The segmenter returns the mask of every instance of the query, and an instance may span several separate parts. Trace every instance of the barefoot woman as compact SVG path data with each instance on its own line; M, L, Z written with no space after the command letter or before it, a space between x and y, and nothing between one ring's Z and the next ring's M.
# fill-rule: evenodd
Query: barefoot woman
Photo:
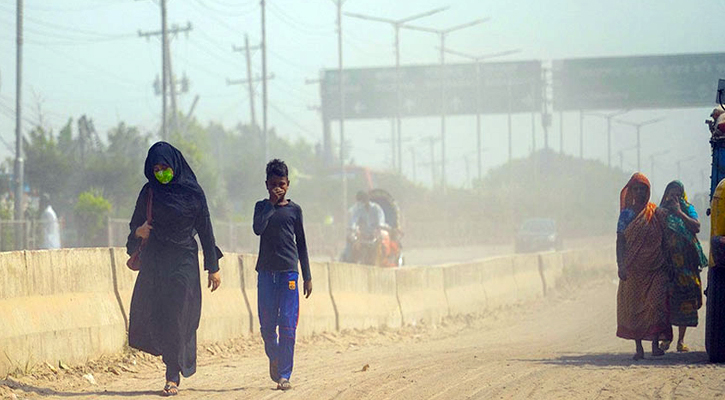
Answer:
M668 278L663 251L663 223L667 213L650 202L650 183L642 173L635 173L620 194L620 214L617 229L617 262L620 281L617 297L617 336L626 339L633 339L636 344L635 361L644 358L643 340L652 341L652 355L656 357L665 353L658 347L658 339L672 340L672 330L669 322L668 301Z
M700 268L707 267L707 259L696 236L700 229L700 225L694 206L688 202L683 183L675 179L666 188L660 206L668 210L669 214L665 221L664 239L665 247L665 255L671 270L672 287L670 299L670 318L671 324L678 327L678 333L677 352L686 352L690 349L684 344L684 338L687 327L696 327L698 323L698 311L702 305L702 294L700 274ZM666 351L670 343L666 341L659 346Z

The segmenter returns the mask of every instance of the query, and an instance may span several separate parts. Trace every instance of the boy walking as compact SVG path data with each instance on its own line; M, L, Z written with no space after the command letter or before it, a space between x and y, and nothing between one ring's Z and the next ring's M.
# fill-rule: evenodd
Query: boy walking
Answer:
M297 266L300 262L304 284L304 294L307 299L312 291L312 283L302 217L301 207L285 197L289 186L288 169L285 163L277 158L266 164L266 186L269 193L269 198L257 202L254 209L253 229L256 235L260 236L259 254L256 269L258 273L258 309L261 333L265 346L265 352L270 361L270 378L278 384L277 389L284 390L291 389L290 378L292 370L296 330L299 312L298 273ZM277 331L279 327L279 338Z

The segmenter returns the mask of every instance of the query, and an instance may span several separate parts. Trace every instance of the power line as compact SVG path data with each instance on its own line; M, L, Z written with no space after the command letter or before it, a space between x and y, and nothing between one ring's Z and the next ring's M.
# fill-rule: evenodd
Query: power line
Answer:
M207 10L220 14L227 16L237 16L235 17L247 15L257 11L258 6L255 4L250 8L246 10L239 12L234 13L227 11L229 10L224 10L216 9L210 6L201 0L196 0L196 4L198 4Z

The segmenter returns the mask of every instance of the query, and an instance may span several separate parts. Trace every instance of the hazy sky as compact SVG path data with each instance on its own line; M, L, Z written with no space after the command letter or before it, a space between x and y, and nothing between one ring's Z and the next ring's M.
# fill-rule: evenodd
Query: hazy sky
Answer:
M25 129L38 122L40 104L45 126L56 131L71 117L90 116L101 135L120 121L154 131L160 124L160 98L154 95L152 84L161 67L159 40L140 38L136 32L160 29L160 10L155 0L25 0L24 99ZM723 51L721 1L641 0L566 0L415 0L346 0L343 10L394 19L449 5L447 11L415 22L420 25L442 29L482 17L491 17L489 22L448 35L447 46L460 51L483 54L520 48L522 52L500 59L506 61L539 59L546 63L556 59L586 57L717 52ZM192 23L193 31L172 40L173 66L177 77L185 73L191 81L190 93L179 96L179 110L187 112L196 93L201 97L194 115L204 123L215 120L229 127L250 119L246 88L226 85L226 79L245 78L244 54L232 52L232 45L242 45L245 32L254 45L261 39L259 1L209 0L168 0L169 25ZM309 108L319 105L319 87L304 80L317 78L321 69L337 67L336 8L332 0L267 0L268 70L275 75L269 86L269 125L288 138L301 138L314 143L322 140L320 114ZM665 121L642 129L642 169L652 176L655 187L663 186L676 175L675 164L666 162L697 157L681 164L684 181L696 191L701 190L701 174L709 169L709 148L703 120L710 112L706 109L634 111L623 117L635 122L665 115ZM390 25L343 17L344 61L347 67L390 66L394 64L393 31ZM0 138L13 146L15 123L15 0L0 0ZM390 120L348 121L346 129L355 162L381 169L390 167L390 148L383 141L390 137ZM475 116L449 117L447 147L449 183L461 186L475 173ZM403 132L406 141L403 156L404 173L413 178L412 152L416 153L415 179L429 185L431 175L429 147L420 138L439 134L439 118L404 119ZM402 64L438 63L437 37L427 33L402 30L401 35L401 60ZM484 169L507 161L506 115L484 116ZM585 117L584 157L606 160L606 122L601 118ZM532 148L531 114L514 116L514 157L525 156ZM579 155L579 113L564 113L564 152ZM614 164L619 164L618 151L635 145L633 127L614 125ZM559 114L554 116L550 145L559 150ZM623 151L625 169L636 168L635 150ZM543 145L540 117L536 116L536 145ZM668 151L667 155L655 158L655 172L650 171L650 155ZM255 74L261 73L261 58L258 52L253 59ZM13 154L0 143L1 158ZM447 62L466 61L448 54ZM261 121L261 106L257 102L257 118ZM464 159L471 163L468 175ZM337 123L332 132L337 138Z

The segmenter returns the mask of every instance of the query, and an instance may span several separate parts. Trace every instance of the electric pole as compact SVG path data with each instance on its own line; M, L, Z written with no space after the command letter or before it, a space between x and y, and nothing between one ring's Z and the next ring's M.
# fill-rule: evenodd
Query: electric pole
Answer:
M254 82L265 78L254 79L252 75L251 62L251 50L256 50L261 48L261 46L250 47L249 42L248 35L245 34L245 46L242 48L236 46L232 46L233 51L244 52L246 59L247 79L234 81L227 79L227 84L231 85L236 84L242 84L246 83L248 87L250 106L250 120L252 125L255 129L258 128L256 120L254 88Z
M266 32L266 0L260 0L261 10L261 23L262 37L261 41L262 61L262 77L266 79L262 79L262 109L263 119L262 134L265 164L269 159L268 139L267 124L268 95L267 86L267 64L266 57L267 53Z
M338 89L340 113L339 119L340 141L340 162L342 190L342 203L343 227L347 227L348 220L347 209L347 175L345 169L345 154L344 150L345 136L344 132L345 112L344 89L343 66L342 26L342 7L346 0L332 0L336 6L337 15L338 53Z
M16 148L14 172L15 184L14 215L14 221L20 221L23 217L23 202L24 170L24 165L22 143L22 121L21 117L22 109L22 61L23 39L23 0L17 0L16 5L17 8L16 13ZM20 224L15 224L15 248L20 250L22 242L21 235L23 230Z
M168 114L167 97L170 85L171 105L173 115L172 120L172 129L177 129L176 88L176 83L171 70L171 58L169 46L169 32L175 36L182 32L187 33L192 30L191 22L187 22L186 26L182 28L175 26L170 30L167 27L167 13L166 0L160 0L161 14L161 31L146 32L138 31L139 37L144 37L148 40L152 36L161 36L162 49L162 74L161 85L162 107L162 121L161 134L162 140L168 140Z

